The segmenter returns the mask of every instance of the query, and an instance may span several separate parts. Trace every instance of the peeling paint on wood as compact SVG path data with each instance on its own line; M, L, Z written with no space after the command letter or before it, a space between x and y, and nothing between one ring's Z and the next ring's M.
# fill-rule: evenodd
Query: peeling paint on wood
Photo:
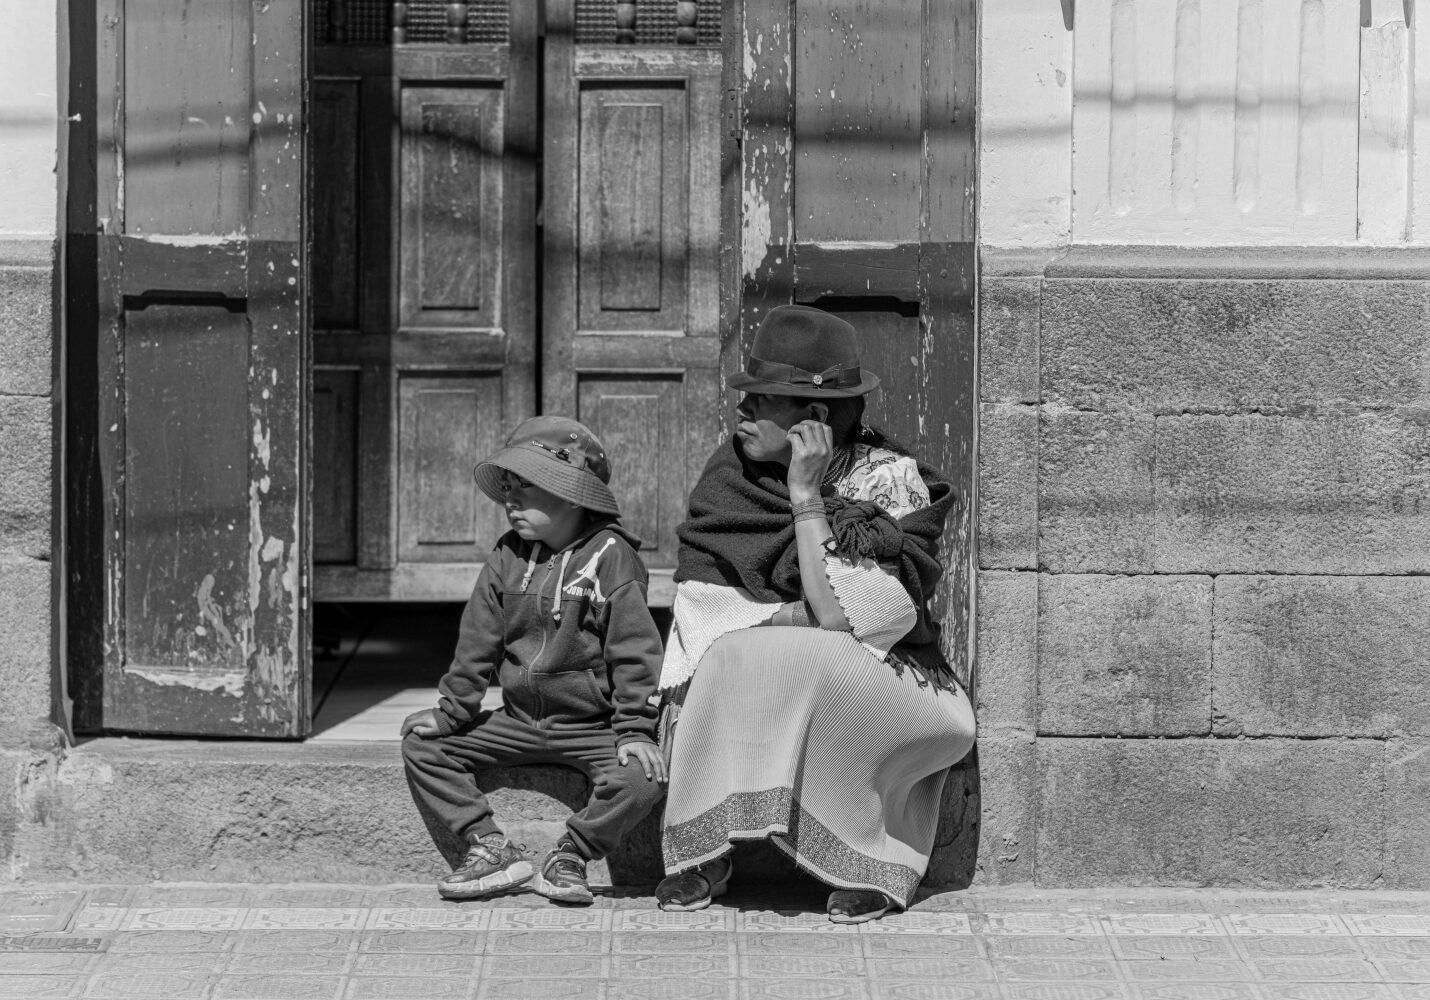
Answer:
M199 0L105 0L98 15L114 39L100 45L100 93L111 95L101 120L114 121L101 167L97 216L107 221L100 252L101 372L101 425L111 429L99 459L106 484L105 549L104 698L100 725L143 732L299 736L308 728L307 654L302 615L307 547L302 532L304 350L299 285L302 172L302 0L214 6Z

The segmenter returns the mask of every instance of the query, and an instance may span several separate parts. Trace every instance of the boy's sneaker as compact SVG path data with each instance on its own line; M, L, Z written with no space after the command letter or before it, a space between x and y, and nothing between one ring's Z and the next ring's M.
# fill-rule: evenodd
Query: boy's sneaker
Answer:
M494 833L471 840L460 867L437 883L438 892L444 899L472 899L513 891L530 881L533 875L533 867L524 848L511 843L503 834Z
M534 888L537 893L558 902L577 904L590 904L594 900L587 881L587 862L569 840L562 840L544 859L535 879Z

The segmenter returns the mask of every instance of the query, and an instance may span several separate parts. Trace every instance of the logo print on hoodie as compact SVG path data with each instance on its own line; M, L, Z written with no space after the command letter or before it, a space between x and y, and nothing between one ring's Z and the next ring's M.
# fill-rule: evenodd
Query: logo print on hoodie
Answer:
M587 563L577 571L576 575L563 589L563 593L576 598L591 596L596 604L604 603L606 599L602 592L597 574L598 564L603 553L615 543L615 538L608 538L601 548L595 552ZM580 585L587 580L591 584L588 588Z

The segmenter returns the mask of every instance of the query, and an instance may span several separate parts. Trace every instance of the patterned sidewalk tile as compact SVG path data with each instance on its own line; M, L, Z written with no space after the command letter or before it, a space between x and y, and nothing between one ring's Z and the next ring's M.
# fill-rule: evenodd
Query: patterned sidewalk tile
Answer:
M1008 983L1003 986L1004 997L1008 1000L1132 1000L1127 985L1117 983L1037 984L1029 983Z
M970 983L881 980L871 982L874 997L878 1000L1000 1000L1002 994L997 985L990 983Z
M968 935L972 933L969 914L959 912L930 912L910 911L886 916L878 920L859 925L861 932L869 934L891 934L898 933L921 934L939 933Z
M484 949L487 938L485 932L464 930L426 929L386 929L365 931L358 940L358 951L365 953L390 952L395 953L439 954L480 954Z
M1026 912L1022 913L988 913L984 915L985 924L982 930L989 934L1010 934L1102 936L1102 929L1095 916L1065 912Z
M212 984L209 977L202 974L157 972L153 973L119 973L98 975L90 980L83 996L92 1000L184 1000L208 1000Z
M673 932L619 932L612 936L612 953L617 954L705 954L716 953L724 956L733 946L730 936L722 933L694 931Z
M1401 1000L1401 995L1391 986L1383 984L1279 983L1263 983L1260 988L1266 1000Z
M656 909L614 911L613 928L618 931L656 931L660 930L683 931L694 930L703 931L732 932L735 928L735 911L725 908L712 907L702 910L687 912L667 912Z
M1215 960L1202 961L1186 959L1170 959L1165 961L1151 962L1129 962L1122 967L1128 979L1136 982L1157 983L1223 982L1250 981L1254 978L1250 966L1239 961Z
M224 971L229 975L286 974L302 974L325 975L342 974L350 971L354 963L354 955L349 951L292 951L294 952L234 953Z
M422 928L484 930L489 926L492 911L473 909L412 908L380 908L371 910L366 929L411 929Z
M912 980L942 980L960 982L991 982L996 979L992 963L976 958L933 958L904 956L896 958L870 959L866 961L867 976L880 981L897 979Z
M1414 985L1404 985L1397 987L1398 991L1398 1000L1430 1000L1430 984L1416 984Z
M733 956L716 954L617 954L612 956L611 975L614 980L641 979L674 979L684 977L703 980L731 978L737 974L737 964Z
M357 943L359 936L355 931L306 929L294 930L263 929L259 930L244 930L230 936L234 941L234 951L263 954L277 952L342 952L351 950Z
M11 935L60 932L67 930L84 901L84 893L78 890L60 890L56 891L24 891L0 893L0 934Z
M1182 937L1160 935L1156 936L1120 936L1109 939L1112 949L1118 960L1131 961L1179 959L1235 961L1240 958L1233 941L1225 937L1201 936L1188 936Z
M229 962L229 953L217 952L166 951L162 952L146 952L112 953L103 957L98 970L103 973L183 973L209 975L222 970Z
M77 912L70 928L77 931L111 931L119 928L127 917L129 911L122 907L85 905Z
M608 978L610 962L609 957L601 954L555 954L535 956L524 954L489 955L485 960L481 970L481 978L514 979L528 974L548 978L598 980Z
M240 936L231 932L215 930L128 930L116 932L110 940L109 951L113 953L174 951L197 952L224 952L232 950Z
M473 994L472 980L466 978L409 977L355 977L349 980L342 1000L465 1000Z
M861 925L839 924L831 922L825 912L758 910L739 910L736 917L736 930L749 933L775 931L799 931L816 933L856 935Z
M740 1000L866 1000L869 994L868 984L861 980L775 979L757 981L740 980Z
M912 934L880 935L868 934L861 937L865 956L869 958L914 957L972 958L981 957L980 938L970 935L934 935Z
M742 955L739 960L739 969L741 977L751 980L760 980L799 977L813 977L823 979L862 978L865 974L864 959L860 957L838 957L811 955Z
M480 983L479 1000L603 1000L607 995L605 982L577 979L548 979L544 978L494 979L484 979ZM366 1000L354 996L351 1000Z
M1085 936L1079 937L1032 934L989 936L981 939L991 957L1002 959L1029 958L1055 958L1110 959L1114 958L1112 942L1109 938Z
M224 977L216 982L212 1000L340 1000L345 980L342 976L321 976L272 974L268 975Z
M172 907L168 908L136 908L129 910L122 927L127 930L233 930L240 927L247 911L240 909L209 907Z
M1373 958L1430 959L1430 937L1417 937L1386 936L1353 939L1365 953Z
M487 954L549 955L554 954L601 954L606 952L606 938L599 932L585 931L557 932L543 931L492 931L487 936Z
M0 955L0 970L7 974L54 975L86 974L97 968L101 958L98 953L70 952L15 952Z
M339 886L309 885L279 887L263 894L263 905L275 907L321 908L359 908L384 906L420 905L429 904L436 899L436 893L429 890L429 898L419 903L409 904L388 899L376 899L369 901L368 891L358 886Z
M1346 914L1343 918L1350 927L1352 933L1358 935L1389 935L1422 936L1430 935L1430 915L1422 914Z
M1344 935L1348 931L1336 915L1325 913L1232 913L1224 918L1232 934Z
M8 936L0 937L0 961L12 953L49 951L54 952L102 952L109 946L110 939L104 936L84 934L80 935L42 935Z
M67 998L75 996L84 981L83 977L70 975L12 975L0 973L0 997L27 1000L45 998Z
M1101 916L1102 924L1106 933L1111 936L1156 935L1168 934L1222 936L1227 935L1227 929L1216 915L1203 913L1148 913L1144 914L1113 914Z
M995 961L994 965L998 978L1005 982L1044 982L1065 984L1110 981L1120 981L1114 962L1094 959L1057 959L1049 958Z
M511 910L499 909L490 911L489 928L494 931L517 930L604 931L611 929L612 911L592 908L582 909L562 909L552 906L529 910Z
M145 909L176 908L245 908L249 905L250 887L239 885L205 884L171 884L163 885L140 886L135 889L129 907ZM270 893L278 891L277 887L254 888L253 892L262 893L266 898Z
M1289 935L1240 935L1231 940L1246 959L1254 960L1304 957L1315 958L1358 959L1366 956L1369 945L1376 942L1371 939L1361 940L1348 935L1308 936L1301 937Z
M364 953L355 956L351 965L351 972L356 975L393 976L406 976L429 975L441 977L471 976L478 972L482 960L479 954Z
M625 981L611 987L611 1000L714 1000L738 1000L738 982L733 979L709 979L693 980L682 978Z
M1375 963L1386 981L1407 983L1430 984L1430 959L1379 959Z
M362 928L369 914L367 910L354 907L340 908L277 907L262 906L250 909L242 926L246 929L317 929L354 930Z
M864 953L859 935L839 935L814 932L780 931L766 931L754 933L743 933L735 935L735 943L738 952L743 955L809 955L859 957Z
M1224 983L1209 982L1205 983L1179 983L1139 984L1133 988L1139 1000L1260 1000L1261 995L1255 986L1249 983L1228 982Z
M1264 959L1253 961L1252 966L1260 979L1271 982L1378 982L1382 980L1379 970L1368 960L1359 958L1349 959L1323 958L1293 958L1289 959Z

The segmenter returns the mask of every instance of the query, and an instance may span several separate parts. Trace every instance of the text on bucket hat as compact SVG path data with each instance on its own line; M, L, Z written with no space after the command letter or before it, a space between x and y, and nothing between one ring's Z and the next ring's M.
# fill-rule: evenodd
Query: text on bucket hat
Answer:
M605 449L588 427L571 418L547 415L525 419L509 436L504 447L475 467L474 476L478 486L486 496L501 504L507 498L502 482L502 470L509 472L568 502L595 512L620 517L619 506L608 485L611 473Z
M755 334L745 372L728 376L728 387L752 393L804 397L848 397L866 394L879 386L879 377L861 368L857 332L847 321L817 308L797 305L780 305L770 310L762 320Z

